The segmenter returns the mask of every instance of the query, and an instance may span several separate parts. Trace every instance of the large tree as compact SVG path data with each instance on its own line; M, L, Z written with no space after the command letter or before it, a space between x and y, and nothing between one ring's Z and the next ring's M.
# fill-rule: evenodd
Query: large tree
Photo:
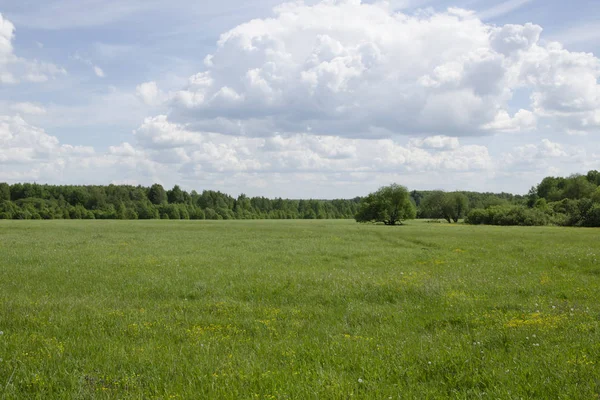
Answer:
M357 222L382 222L387 225L391 225L402 224L402 221L408 219L414 219L416 215L416 208L410 200L408 190L403 186L396 184L380 188L378 191L370 194L362 200L355 218Z

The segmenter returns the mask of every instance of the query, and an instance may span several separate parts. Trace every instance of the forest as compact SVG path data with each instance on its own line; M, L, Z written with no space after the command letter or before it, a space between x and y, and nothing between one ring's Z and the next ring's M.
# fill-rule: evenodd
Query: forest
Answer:
M521 203L500 205L480 208L471 207L470 211L466 216L465 222L472 224L505 225L546 225L592 227L600 227L600 172L593 170L584 175L577 174L566 177L546 177L536 186L532 187Z
M0 219L190 219L194 220L209 219L213 220L230 219L345 219L352 218L356 212L360 198L348 200L308 200L270 199L263 197L249 197L243 194L236 198L218 191L204 190L201 194L195 191L188 192L175 185L171 190L165 190L161 184L155 184L150 187L122 185L94 186L59 186L30 183L19 183L11 185L0 183Z
M353 219L359 211L362 198L329 200L311 199L271 199L263 197L249 197L243 194L236 197L217 191L208 190L187 192L177 185L167 190L159 183L149 187L124 185L90 186L66 185L61 186L32 183L0 184L0 219L203 219ZM508 193L484 193L464 191L452 192L407 190L407 199L414 210L411 217L456 222L463 219L469 224L515 225L600 226L600 172L593 170L584 175L574 175L567 177L546 177L526 195L515 195Z

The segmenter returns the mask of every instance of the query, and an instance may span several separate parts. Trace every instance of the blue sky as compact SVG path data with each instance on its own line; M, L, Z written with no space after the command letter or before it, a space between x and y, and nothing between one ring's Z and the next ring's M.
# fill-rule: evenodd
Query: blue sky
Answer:
M116 183L180 185L188 189L215 189L237 194L297 197L351 197L394 181L415 189L465 189L522 193L546 175L565 175L600 168L600 83L600 15L595 1L485 0L428 1L424 0L395 0L387 2L348 0L305 1L291 5L272 0L215 2L140 0L0 0L0 181L32 181L52 183Z

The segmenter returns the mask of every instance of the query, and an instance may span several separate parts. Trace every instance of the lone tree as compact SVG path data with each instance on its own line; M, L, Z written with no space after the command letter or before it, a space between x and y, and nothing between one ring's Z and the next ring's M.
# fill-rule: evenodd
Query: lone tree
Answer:
M356 222L382 222L386 225L391 225L402 224L402 220L414 219L416 215L416 208L410 200L408 190L403 186L392 184L392 185L384 187L362 199L358 212L355 217Z

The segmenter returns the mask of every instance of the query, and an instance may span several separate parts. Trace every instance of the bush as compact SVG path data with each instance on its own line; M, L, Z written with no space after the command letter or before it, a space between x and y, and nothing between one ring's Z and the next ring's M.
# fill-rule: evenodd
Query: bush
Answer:
M508 226L540 226L547 225L550 221L550 216L542 210L536 208L532 209L521 206L493 206L486 209L475 209L470 212L464 222L470 224L482 224Z
M205 219L205 215L203 210L197 207L193 207L191 212L190 213L190 219L197 220L201 220Z
M204 211L205 215L205 219L210 220L214 220L218 219L218 214L211 208L206 208Z
M600 227L600 204L595 203L586 211L584 218L580 221L580 226L591 227Z
M489 224L488 214L487 210L481 209L473 209L467 216L465 220L465 223L474 225Z
M581 199L579 200L565 199L558 202L554 202L549 204L553 212L553 220L557 225L566 226L600 227L600 218L599 214L600 204L594 201L594 199Z

